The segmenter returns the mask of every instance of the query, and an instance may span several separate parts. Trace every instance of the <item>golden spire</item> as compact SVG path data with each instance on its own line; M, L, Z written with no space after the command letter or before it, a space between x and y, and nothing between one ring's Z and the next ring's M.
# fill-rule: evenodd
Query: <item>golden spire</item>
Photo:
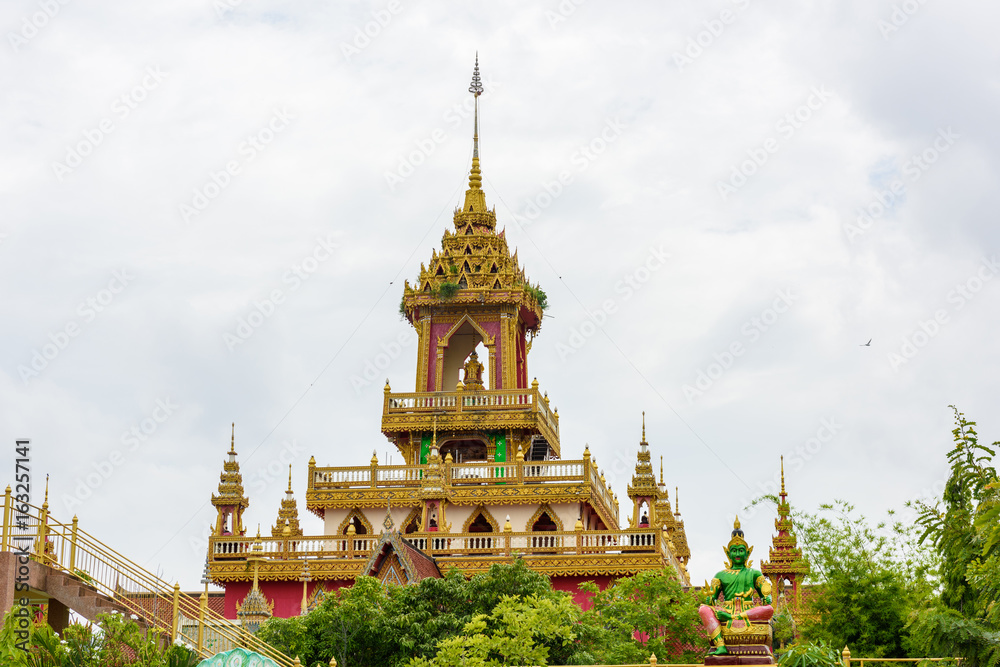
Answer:
M292 466L293 465L289 464L289 468L288 483L287 491L290 495L292 492L292 481L291 483L292 475Z
M472 223L492 228L491 222L495 224L486 208L485 194L481 187L482 181L480 166L478 129L478 97L484 92L479 72L477 52L475 66L469 92L474 95L475 105L473 147L472 165L469 178L469 188L466 192L464 204L462 210L463 216L455 218L457 227ZM471 218L465 217L471 214Z
M641 442L645 442L646 440L645 425L645 413L643 410L642 415L642 437Z
M47 507L48 503L49 480L49 474L46 474L46 480L43 507Z
M738 516L736 516L734 522L734 531L737 531L741 529L740 520L739 522Z
M660 461L660 487L664 486L664 482L663 461L663 457L661 454Z
M675 502L674 500L675 508L675 513L674 511L675 516L680 516L679 507L679 487L675 487Z
M233 421L232 426L231 445L230 454L235 454L235 424Z
M469 182L470 189L476 190L480 189L482 180L479 163L478 111L478 98L483 92L480 76L478 62L478 52L477 52L472 80L468 91L474 95L475 103L474 128L474 140L472 166Z

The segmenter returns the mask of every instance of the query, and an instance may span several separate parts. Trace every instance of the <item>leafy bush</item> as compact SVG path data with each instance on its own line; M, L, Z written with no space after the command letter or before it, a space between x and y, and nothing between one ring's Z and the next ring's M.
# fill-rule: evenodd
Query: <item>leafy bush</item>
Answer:
M816 643L804 642L796 642L781 655L777 663L779 667L842 667L842 658L840 652L821 641Z
M538 304L540 309L544 312L547 308L547 295L540 287L529 285L525 287L525 292L531 296Z

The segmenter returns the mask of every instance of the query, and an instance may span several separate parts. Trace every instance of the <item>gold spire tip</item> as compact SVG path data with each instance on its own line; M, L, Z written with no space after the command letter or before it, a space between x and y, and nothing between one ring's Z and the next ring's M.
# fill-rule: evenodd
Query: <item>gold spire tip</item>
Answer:
M783 466L783 454L781 457L780 469L781 471L781 492L780 494L783 498L786 494L785 487L785 482Z
M660 459L660 486L664 486L663 458L661 454Z
M44 502L43 504L47 505L48 501L49 479L49 475L47 472L46 477L45 494L44 498Z
M293 465L289 464L288 486L287 490L290 494L292 491L292 485L291 481L292 477L292 466Z
M645 421L645 413L643 410L642 415L642 442L646 442Z
M737 515L734 521L734 530L740 530L741 526Z
M230 454L231 453L235 453L235 424L233 421L232 425L231 444Z

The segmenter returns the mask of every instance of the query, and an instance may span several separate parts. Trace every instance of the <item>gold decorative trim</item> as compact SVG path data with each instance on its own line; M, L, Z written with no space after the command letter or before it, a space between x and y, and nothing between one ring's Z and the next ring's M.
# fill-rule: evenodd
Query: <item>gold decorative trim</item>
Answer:
M532 532L534 523L539 520L543 514L547 514L557 527L557 531L564 531L563 524L557 513L553 511L548 503L543 503L538 508L534 514L527 520L525 527L525 532Z
M412 509L403 521L400 527L400 532L405 533L406 529L412 521L416 520L417 526L417 531L422 530L421 520L422 512L422 506L417 506Z
M373 533L373 527L364 514L357 507L353 507L351 511L340 525L339 525L337 533L339 535L343 535L347 534L347 530L352 518L356 518L361 525L365 527L366 531L365 534L372 535ZM359 530L357 534L362 534ZM357 530L357 524L355 526Z
M492 532L496 533L500 533L500 525L497 521L485 506L480 504L470 514L463 527L463 533L468 533L470 532L469 528L476 519L478 515L482 514L483 516L492 527Z

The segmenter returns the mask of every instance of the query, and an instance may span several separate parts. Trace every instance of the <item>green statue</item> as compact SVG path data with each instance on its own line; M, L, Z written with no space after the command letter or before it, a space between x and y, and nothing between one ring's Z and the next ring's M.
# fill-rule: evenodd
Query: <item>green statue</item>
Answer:
M729 653L725 645L722 632L724 623L731 630L734 620L741 620L748 627L755 623L767 623L773 616L771 585L760 571L752 568L749 559L753 549L746 543L738 518L734 522L731 541L724 550L729 561L726 569L717 573L710 583L705 585L706 599L699 609L699 614L714 648L707 655L725 655ZM755 594L764 601L765 605L753 606L753 599ZM723 607L715 607L720 591L724 598Z

